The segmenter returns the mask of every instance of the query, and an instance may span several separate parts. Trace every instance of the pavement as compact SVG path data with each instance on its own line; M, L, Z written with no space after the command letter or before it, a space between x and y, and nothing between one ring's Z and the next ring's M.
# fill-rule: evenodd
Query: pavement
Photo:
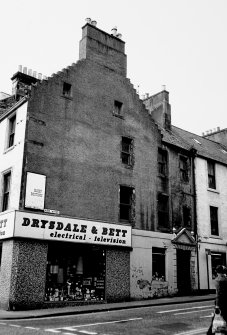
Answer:
M49 317L67 315L73 315L100 312L116 310L136 308L152 306L155 306L186 303L190 302L215 301L215 294L205 294L207 295L202 295L180 296L170 297L151 299L142 300L125 302L96 304L91 305L77 306L64 307L43 309L20 311L8 311L0 310L0 320L6 320L36 318Z

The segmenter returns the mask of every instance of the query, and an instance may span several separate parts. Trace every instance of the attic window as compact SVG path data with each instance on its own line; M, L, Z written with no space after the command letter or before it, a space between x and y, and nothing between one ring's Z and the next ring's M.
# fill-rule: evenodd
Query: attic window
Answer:
M201 145L201 141L200 143L197 139L193 139L196 143Z
M67 97L71 97L71 84L64 82L63 85L63 93L62 91L63 96Z

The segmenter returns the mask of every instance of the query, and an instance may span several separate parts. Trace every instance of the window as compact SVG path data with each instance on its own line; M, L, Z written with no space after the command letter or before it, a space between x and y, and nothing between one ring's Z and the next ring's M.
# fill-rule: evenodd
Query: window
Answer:
M184 227L188 227L188 228L190 227L191 229L191 208L187 206L183 206L183 223Z
M152 247L152 280L166 281L165 280L165 249L163 248Z
M128 166L133 166L133 140L131 138L123 137L122 138L122 142L121 155L122 163Z
M218 222L218 208L216 207L210 206L210 219L211 231L211 235L215 235L217 236L219 235Z
M184 156L180 156L180 172L181 180L185 182L188 182L189 180L189 165L188 158Z
M134 213L135 203L134 205L135 199L135 192L134 188L126 186L120 186L120 220L125 221L132 222L134 217Z
M10 186L11 176L11 172L9 172L3 175L3 194L2 211L3 211L7 210L9 206L9 198Z
M169 199L168 195L161 193L159 193L158 196L158 223L159 227L169 228L169 205L168 203Z
M208 187L214 189L216 189L215 171L215 163L211 161L209 161L207 162L208 172Z
M215 253L211 252L211 258L212 274L212 279L215 279L217 275L216 271L216 267L219 265L223 265L226 266L226 254L224 253Z
M121 115L122 113L122 111L123 103L115 100L114 103L114 115Z
M16 114L15 114L10 118L9 119L9 126L8 130L9 128L8 135L8 141L7 148L12 147L14 144L15 133L16 119Z
M163 176L167 176L167 151L165 150L159 149L158 152L158 173Z
M67 97L71 97L71 84L64 82L63 85L63 93L62 91L63 95L63 96Z

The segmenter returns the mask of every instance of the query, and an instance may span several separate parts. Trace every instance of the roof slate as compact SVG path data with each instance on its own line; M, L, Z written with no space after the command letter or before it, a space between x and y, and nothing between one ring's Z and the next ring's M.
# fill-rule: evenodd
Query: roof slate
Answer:
M220 163L227 164L227 149L224 145L198 135L194 134L182 129L172 125L171 130L162 129L163 141L169 144L174 145L182 149L189 150L194 149L197 151L197 155L220 162Z

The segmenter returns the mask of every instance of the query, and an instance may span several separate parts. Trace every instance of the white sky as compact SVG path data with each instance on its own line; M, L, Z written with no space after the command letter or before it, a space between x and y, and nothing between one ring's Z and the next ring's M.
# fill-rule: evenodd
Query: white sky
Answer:
M19 64L48 76L70 65L78 60L79 54L79 41L81 37L81 28L85 23L85 18L89 17L97 22L97 27L110 33L113 26L117 26L118 30L126 44L126 51L128 62L128 76L136 89L139 84L139 91L141 95L145 93L154 94L162 90L163 84L170 93L170 101L172 108L172 123L177 126L200 135L204 131L218 127L227 128L227 0L111 0L86 0L82 1L74 0L0 0L0 10L1 14L0 25L0 92L11 93L11 77L16 72Z

